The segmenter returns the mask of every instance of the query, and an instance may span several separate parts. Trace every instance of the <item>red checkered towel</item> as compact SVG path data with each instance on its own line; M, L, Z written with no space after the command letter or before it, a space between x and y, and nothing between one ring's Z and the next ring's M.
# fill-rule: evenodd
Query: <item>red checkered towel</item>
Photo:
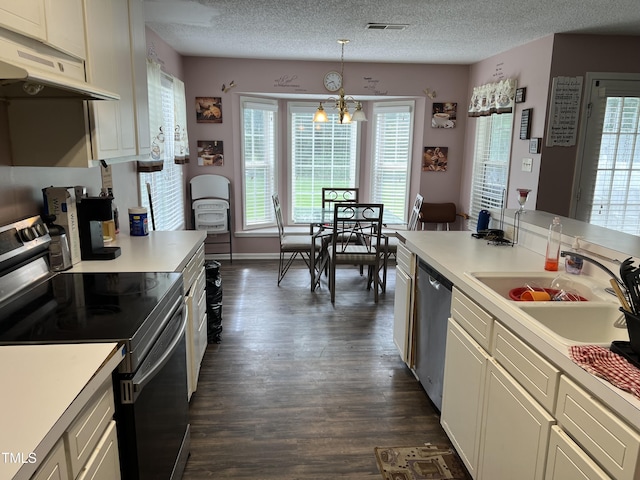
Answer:
M573 346L569 347L569 354L573 361L589 372L608 381L615 386L621 389L631 393L640 399L640 370L630 363L623 357L603 347L592 345L585 346Z

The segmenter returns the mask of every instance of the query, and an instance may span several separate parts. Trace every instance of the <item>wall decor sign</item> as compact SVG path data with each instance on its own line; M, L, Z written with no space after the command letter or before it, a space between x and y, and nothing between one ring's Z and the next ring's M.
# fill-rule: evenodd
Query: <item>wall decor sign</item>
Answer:
M433 103L432 128L454 128L456 125L457 107L457 103L451 102L447 102L443 103Z
M522 140L529 139L531 135L531 118L533 109L530 108L522 110L521 117L520 131L519 138Z
M523 88L517 88L516 90L515 99L515 103L521 103L525 102L526 98L526 87L521 87Z
M223 141L211 140L204 141L201 140L197 141L198 155L198 166L223 166L224 162Z
M437 147L425 146L422 161L422 171L446 171L448 163L448 147Z
M580 102L582 90L583 78L581 75L576 77L554 77L552 83L546 140L546 146L572 146L576 144L577 131L579 118Z
M529 148L529 153L533 154L537 154L540 153L541 142L541 138L532 138L530 139Z
M221 97L195 97L196 118L198 123L222 123L223 118L222 114Z

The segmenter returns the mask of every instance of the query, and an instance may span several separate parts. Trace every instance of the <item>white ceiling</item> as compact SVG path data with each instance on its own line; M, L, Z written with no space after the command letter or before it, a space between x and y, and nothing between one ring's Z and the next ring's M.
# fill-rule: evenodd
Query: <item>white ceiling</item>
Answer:
M340 47L336 40L343 38L351 40L345 48L345 61L408 63L469 64L554 33L576 33L640 35L640 0L144 0L146 24L181 55L192 56L333 61L340 58ZM367 23L408 24L405 30L366 30Z

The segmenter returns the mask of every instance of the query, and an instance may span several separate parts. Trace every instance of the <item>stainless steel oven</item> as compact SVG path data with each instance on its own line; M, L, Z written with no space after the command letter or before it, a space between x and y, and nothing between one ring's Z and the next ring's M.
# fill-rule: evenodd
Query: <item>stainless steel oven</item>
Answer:
M126 346L126 356L113 376L116 405L116 415L122 478L137 480L172 480L181 478L189 453L190 428L188 414L186 347L185 336L187 321L184 304L182 275L178 273L50 273L47 261L47 246L51 239L38 216L0 228L0 345L19 344L117 342Z

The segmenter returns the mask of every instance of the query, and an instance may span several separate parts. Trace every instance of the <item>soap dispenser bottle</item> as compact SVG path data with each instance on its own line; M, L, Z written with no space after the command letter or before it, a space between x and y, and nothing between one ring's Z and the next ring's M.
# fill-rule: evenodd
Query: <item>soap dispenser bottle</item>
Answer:
M562 225L559 217L555 216L549 228L544 269L550 271L557 271L558 269L560 249L562 230Z
M565 269L567 273L578 275L580 274L583 266L583 259L572 254L568 254L565 258ZM580 247L580 240L584 237L577 237L576 236L572 245L571 252L579 253Z

